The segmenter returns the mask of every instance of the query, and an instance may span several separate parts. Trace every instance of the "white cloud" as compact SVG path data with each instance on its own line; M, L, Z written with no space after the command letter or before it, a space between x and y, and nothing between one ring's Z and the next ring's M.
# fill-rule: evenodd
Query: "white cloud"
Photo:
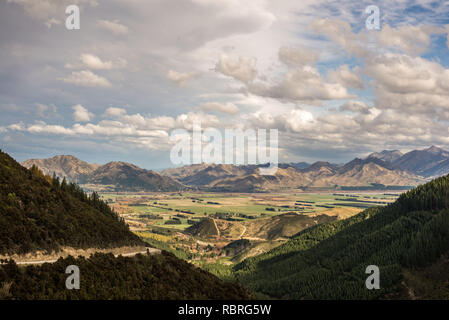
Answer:
M122 108L110 107L105 111L104 116L109 117L107 116L113 117L117 117L122 116L126 114L126 110Z
M73 111L74 109L73 115L73 119L77 122L89 122L95 116L91 113L85 108L81 105L79 104L72 107Z
M231 77L246 83L253 81L257 74L257 72L255 68L256 64L257 58L251 57L240 56L237 60L233 59L226 54L221 54L221 55L215 67L215 71Z
M184 86L186 83L188 81L198 76L198 74L194 72L190 73L184 73L178 72L171 70L169 70L166 76L167 76L167 79L175 83L180 86Z
M40 134L38 133L49 134L53 134L72 135L76 133L71 129L69 129L59 125L48 125L44 123L46 122L38 122L38 123L31 125L27 128L25 130L31 133Z
M318 61L318 56L314 51L307 48L295 48L281 47L277 58L288 67L288 71L280 78L278 74L275 80L267 81L265 75L256 79L258 73L255 68L257 59L248 57L240 57L238 61L230 58L228 55L222 54L216 66L215 70L221 73L232 77L243 82L245 85L244 91L263 97L273 98L285 102L293 101L304 102L314 104L321 104L322 100L343 99L351 98L354 96L347 92L346 86L361 88L363 85L360 78L346 66L339 69L331 74L331 80L334 82L326 82L321 76L317 68L312 65Z
M363 34L354 34L350 25L347 21L345 21L333 18L327 19L321 19L314 21L312 27L318 34L322 34L327 36L334 42L343 48L348 53L357 57L366 57L369 53L367 46L366 48L367 39L363 37Z
M427 60L420 57L412 57L402 54L386 54L369 60L365 69L367 74L373 78L376 97L375 104L380 108L388 108L401 109L405 112L431 112L437 108L449 109L449 69L446 69L437 62Z
M106 113L117 118L113 120L101 120L97 124L91 123L82 124L76 123L71 127L65 127L60 125L48 124L42 121L36 121L34 124L26 125L22 123L16 123L8 126L6 130L27 132L35 134L45 134L71 136L77 136L81 135L94 137L98 139L107 138L108 143L130 143L137 146L158 149L166 149L170 147L169 134L171 129L180 128L192 130L193 124L200 123L203 128L214 127L219 127L221 124L216 116L203 113L196 113L190 112L186 114L180 114L176 118L165 116L150 118L144 117L139 114L126 114L125 110L118 108L109 108ZM84 122L91 120L93 116L89 111L80 105L73 106L74 113L73 116L75 121Z
M269 113L265 112L258 112L251 114L248 120L251 125L256 128L261 128L270 129L275 128L283 131L288 130L299 133L309 131L313 126L317 125L315 118L311 112L305 110L299 109L294 109L278 115L273 115Z
M271 86L268 86L262 83L254 83L249 85L248 88L249 92L257 95L290 101L303 101L311 103L319 103L323 100L342 99L352 98L345 87L338 83L326 83L323 79L316 68L307 65L296 68L287 72L279 83Z
M8 129L18 131L24 130L24 124L22 123L14 123L16 124L12 124L7 127Z
M282 117L288 128L295 132L301 132L307 130L309 130L311 126L315 125L315 120L313 115L309 112L304 110L298 109L294 109L296 110L293 110L289 113L283 116Z
M426 52L431 42L430 34L440 33L444 32L442 28L433 27L424 25L418 26L409 25L401 26L397 28L393 28L388 25L385 25L378 34L379 45L383 47L393 47L401 50L410 55L419 55Z
M319 57L318 53L308 48L303 47L301 48L281 47L279 50L279 60L285 64L290 67L296 67L301 66L305 64L309 64L313 65L317 62Z
M79 59L81 63L76 63L74 64L68 63L64 66L69 69L74 69L87 68L95 70L105 70L118 69L123 68L127 66L127 61L122 58L118 58L114 61L105 61L101 60L98 56L92 54L82 53Z
M82 54L80 60L81 58L82 63L89 68L94 69L112 69L112 63L111 61L107 61L103 62L100 58L94 55L90 54Z
M229 102L227 103L212 102L208 102L206 103L202 103L199 107L201 110L206 111L215 111L224 113L232 115L239 113L239 108L234 104Z
M183 128L188 130L192 130L194 123L201 123L202 128L211 127L222 127L223 123L214 115L207 114L203 113L196 113L191 112L177 116L176 121L176 126L179 128Z
M76 71L72 72L70 76L62 79L64 82L74 84L78 86L93 87L110 87L111 83L105 78L95 74L89 70L85 70L81 71Z
M102 28L111 32L116 35L127 35L129 30L128 27L122 24L121 24L119 20L112 21L106 20L99 20L97 24Z
M352 70L351 71L348 65L343 65L334 70L329 70L328 77L331 82L338 83L346 87L352 88L363 89L364 87L363 81L360 76L360 69L357 67ZM355 70L355 72L352 71Z

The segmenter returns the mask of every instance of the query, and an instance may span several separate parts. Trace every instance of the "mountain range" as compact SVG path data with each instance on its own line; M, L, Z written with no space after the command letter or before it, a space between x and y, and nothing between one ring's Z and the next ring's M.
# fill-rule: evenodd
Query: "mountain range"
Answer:
M261 175L259 169L264 165L245 165L237 166L230 164L212 164L204 163L166 169L159 172L143 169L133 164L122 162L110 162L104 165L90 164L69 155L55 157L48 159L30 159L21 164L28 168L35 165L47 174L53 174L81 184L87 186L108 186L106 190L119 191L177 191L187 188L216 191L246 192L267 191L280 189L313 188L366 188L403 187L419 185L433 178L449 173L449 152L437 147L433 146L422 150L413 150L404 154L398 150L387 150L372 153L363 158L357 158L344 164L334 164L324 161L320 161L310 164L302 162L298 163L281 163L275 175Z
M110 162L103 165L87 163L71 155L59 155L52 158L46 159L30 159L21 163L25 168L30 168L34 165L38 167L44 174L55 175L60 179L65 178L69 181L85 185L90 185L109 186L106 190L115 191L176 191L184 187L181 183L157 172L140 168L138 166L124 162Z

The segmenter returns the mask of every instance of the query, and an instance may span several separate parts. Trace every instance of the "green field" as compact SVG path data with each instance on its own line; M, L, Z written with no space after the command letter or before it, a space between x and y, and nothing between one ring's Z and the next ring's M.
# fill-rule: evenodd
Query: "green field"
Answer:
M244 221L252 219L264 218L285 213L310 214L341 207L353 207L363 209L368 207L385 205L395 200L396 196L379 193L291 193L251 194L239 193L235 194L225 193L161 193L147 195L137 194L121 195L113 194L102 194L103 198L111 203L120 203L124 201L132 201L128 205L129 218L138 218L143 214L154 215L161 219L151 219L151 225L178 230L184 230L190 226L187 220L198 220L207 216L218 218L225 217L235 219L235 221ZM174 217L179 220L180 224L166 224Z

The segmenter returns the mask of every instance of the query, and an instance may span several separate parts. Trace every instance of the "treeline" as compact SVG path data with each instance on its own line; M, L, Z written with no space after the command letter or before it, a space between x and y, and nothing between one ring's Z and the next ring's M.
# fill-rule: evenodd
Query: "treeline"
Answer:
M86 248L93 247L102 248L127 245L141 245L142 241L129 231L129 227L125 223L95 192L88 196L78 185L72 183L68 184L64 179L61 183L58 178L45 175L36 167L27 170L6 154L0 151L0 254L26 253L40 250L49 252L57 250L64 246L79 248Z
M351 218L313 227L299 233L291 240L265 254L245 260L234 268L234 275L243 283L258 292L277 298L300 299L377 299L399 291L401 287L402 272L404 268L413 269L419 268L435 262L441 255L449 250L449 177L446 176L425 184L404 194L394 203L382 208L370 208ZM376 265L380 267L381 290L366 290L365 283L367 276L365 270L368 265Z
M77 258L69 257L64 259L60 258L56 263L36 266L19 267L12 261L4 265L0 265L0 299L30 300L53 299L71 300L86 299L143 299L147 300L184 299L224 299L235 300L252 298L247 290L238 285L221 281L217 277L186 262L177 258L173 254L162 251L162 254L148 255L138 255L134 257L115 257L111 254L96 254L87 259L82 257ZM68 290L64 284L68 276L65 272L68 265L77 265L80 270L80 289Z

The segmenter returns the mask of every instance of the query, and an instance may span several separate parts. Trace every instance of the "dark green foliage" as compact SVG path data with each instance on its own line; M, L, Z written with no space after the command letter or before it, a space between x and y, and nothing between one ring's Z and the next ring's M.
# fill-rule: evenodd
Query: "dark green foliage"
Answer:
M223 249L224 252L226 256L234 256L240 253L249 247L250 247L251 243L250 240L246 239L238 239L227 244Z
M68 299L72 300L81 299L142 299L146 300L179 299L247 299L252 298L246 290L238 285L221 281L215 276L184 261L177 258L173 254L162 251L162 254L148 255L138 255L134 257L115 257L111 254L95 254L88 259L81 257L77 258L69 257L64 259L60 258L56 263L20 268L13 262L0 266L0 288L8 284L9 290L0 291L0 298L23 300L40 299ZM68 265L77 265L80 270L80 290L66 290L65 282L68 276L65 272Z
M170 225L168 224L174 225L181 224L181 221L178 219L173 219L165 221L165 222L164 224Z
M416 188L401 195L395 203L382 208L370 208L351 218L317 226L302 231L286 243L262 255L245 260L234 268L234 274L241 282L256 291L278 298L301 299L379 299L395 291L401 283L403 268L415 269L432 263L449 249L449 175ZM381 276L381 290L366 290L365 281L368 276L364 271L368 265L379 265Z
M221 280L229 282L235 282L235 278L234 278L231 265L226 265L219 262L212 262L214 263L206 262L200 262L200 267L205 270L220 278Z
M93 247L102 248L127 245L142 245L141 240L129 231L128 227L95 192L89 197L75 184L67 184L65 180L60 183L56 177L45 176L37 167L33 167L29 170L23 167L8 155L0 151L0 254L26 253L38 250L52 251L57 250L64 246L70 246L76 248L84 248Z

